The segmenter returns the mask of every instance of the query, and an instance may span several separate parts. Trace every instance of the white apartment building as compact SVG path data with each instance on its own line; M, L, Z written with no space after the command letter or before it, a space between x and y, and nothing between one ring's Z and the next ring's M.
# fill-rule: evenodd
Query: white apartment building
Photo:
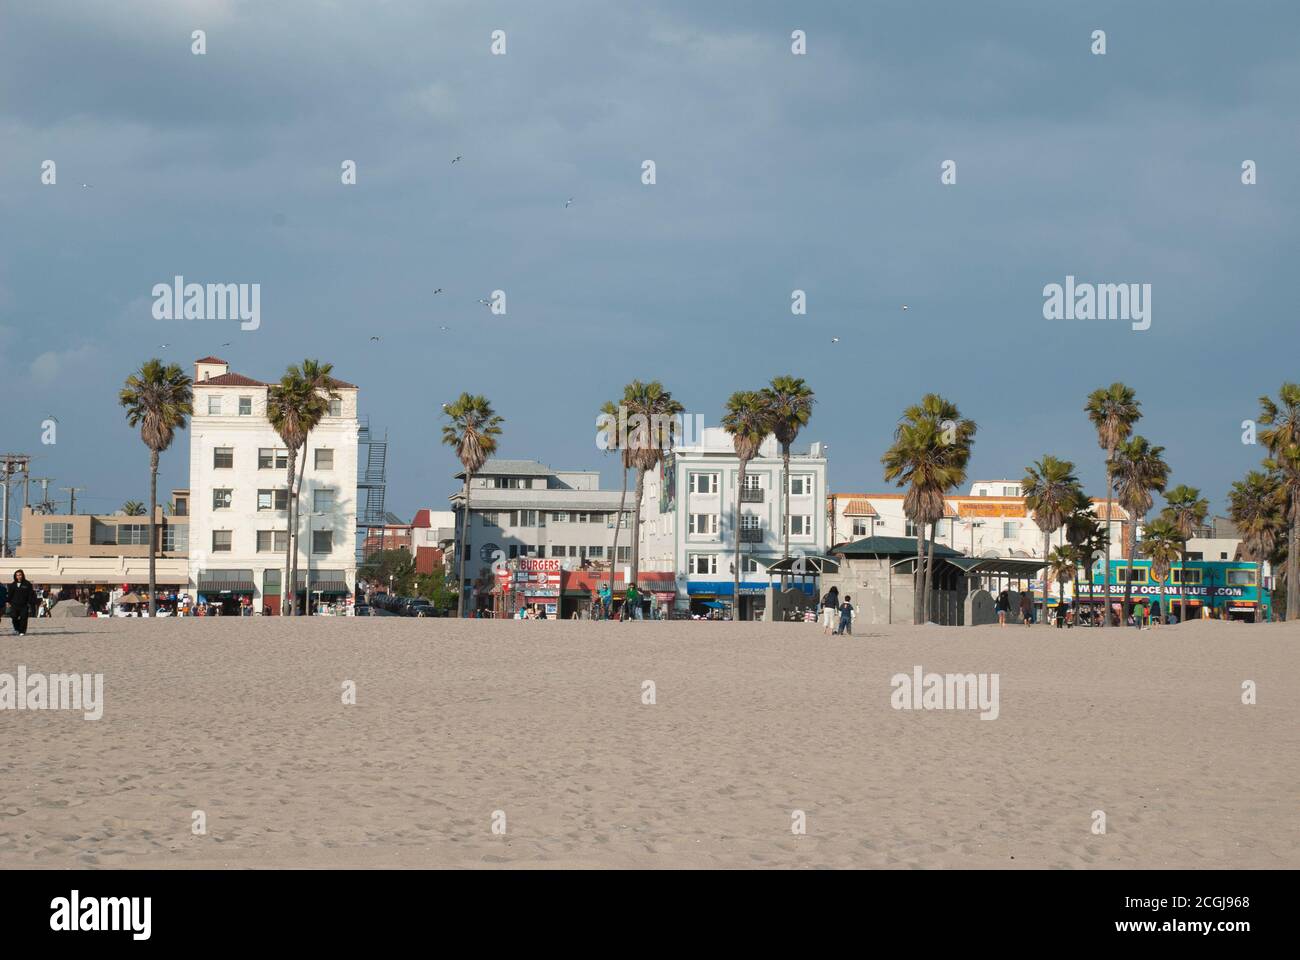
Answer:
M1019 480L974 481L969 495L951 495L945 498L945 517L936 525L935 541L969 556L1041 558L1043 554L1043 535L1026 506ZM903 512L903 491L886 493L830 494L826 506L827 540L836 545L874 535L913 537L918 534ZM1116 503L1111 503L1112 515L1110 525L1110 551L1113 559L1123 557L1123 529L1129 515ZM1093 498L1094 513L1101 519L1107 508L1104 499ZM1058 530L1049 541L1054 548L1065 543L1064 530ZM1142 537L1142 526L1139 522L1137 536Z
M783 556L783 530L789 524L791 556L824 555L827 549L825 510L827 461L822 443L812 443L807 452L791 454L789 518L784 515L780 445L771 436L761 445L758 456L747 463L744 489L737 491L739 464L730 435L721 428L702 429L699 443L674 449L657 472L646 479L641 516L639 570L675 573L677 609L703 610L708 603L731 603L734 586L733 564L738 536L742 555L740 616L744 619L757 619L769 582L766 567ZM734 519L737 495L740 501L739 530Z
M189 553L191 589L208 602L220 602L233 614L247 596L255 611L279 612L288 537L287 451L266 416L270 384L230 371L228 363L213 356L196 361L193 414L190 432L190 506ZM298 458L307 457L301 495L297 593L310 591L313 601L345 598L355 588L358 448L357 387L335 379L328 414L312 432Z

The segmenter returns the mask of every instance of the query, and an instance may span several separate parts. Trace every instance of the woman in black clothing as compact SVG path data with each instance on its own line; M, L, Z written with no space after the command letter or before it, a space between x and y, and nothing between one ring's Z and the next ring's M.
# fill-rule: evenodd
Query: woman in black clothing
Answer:
M13 580L8 589L8 598L10 605L10 616L16 634L20 636L26 636L28 619L35 605L35 591L27 580L23 571L19 569L14 572Z

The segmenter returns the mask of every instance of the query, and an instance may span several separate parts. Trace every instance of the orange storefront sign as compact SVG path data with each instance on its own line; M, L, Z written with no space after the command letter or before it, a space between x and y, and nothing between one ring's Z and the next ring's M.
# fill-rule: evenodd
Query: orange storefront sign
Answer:
M1024 517L1026 513L1023 502L982 502L958 501L958 517Z

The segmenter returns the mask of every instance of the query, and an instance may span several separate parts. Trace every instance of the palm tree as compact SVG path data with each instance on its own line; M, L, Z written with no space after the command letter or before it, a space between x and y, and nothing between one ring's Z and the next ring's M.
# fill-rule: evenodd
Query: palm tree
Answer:
M1186 543L1204 523L1209 511L1208 501L1200 496L1200 490L1181 483L1165 493L1166 506L1161 511L1160 518L1172 524L1182 539L1184 549L1179 559L1180 579L1179 597L1180 601L1180 621L1186 619L1186 581L1185 576L1186 554Z
M464 470L464 479L460 545L458 550L457 617L465 617L465 566L468 541L468 523L470 508L470 494L473 476L496 449L503 418L495 414L486 397L463 392L453 404L443 404L443 411L449 422L443 426L443 443L454 448Z
M301 496L310 450L308 444L310 431L315 428L328 412L331 401L339 398L332 375L333 367L331 363L305 358L300 369L302 379L323 402L311 406L308 411L309 417L303 421L303 452L296 485L290 494L294 502L289 548L292 558L292 568L289 574L295 598L299 555ZM310 612L310 596L305 593L304 608ZM307 549L311 550L313 545L309 543Z
M1186 540L1172 521L1162 517L1155 520L1146 528L1141 545L1141 552L1151 560L1151 575L1161 584L1160 597L1161 623L1167 615L1166 594L1166 586L1172 563L1182 558Z
M1093 560L1099 549L1104 557L1109 542L1105 530L1094 513L1092 501L1080 487L1074 490L1068 512L1064 520L1065 536L1079 570L1075 578L1076 585L1073 594L1073 605L1078 623L1078 608L1080 597L1080 585L1086 580L1091 585Z
M1130 435L1134 424L1140 419L1140 404L1136 399L1134 390L1117 381L1108 387L1095 390L1089 395L1084 409L1097 432L1099 446L1106 451L1106 509L1103 521L1108 532L1112 521L1112 508L1114 484L1114 460L1117 449ZM1110 561L1108 548L1104 558L1105 610L1102 620L1103 627L1110 625Z
M156 615L156 549L157 477L160 454L171 445L176 431L186 427L186 418L192 414L192 380L175 364L164 365L160 359L154 358L144 362L139 371L128 377L119 395L119 403L126 409L127 423L133 427L140 426L142 440L150 451L149 554L149 616Z
M1259 432L1258 438L1269 450L1268 468L1278 474L1288 495L1291 527L1286 558L1286 619L1291 620L1300 618L1300 384L1285 383L1281 386L1277 403L1267 396L1260 397L1261 413L1258 421L1269 428Z
M306 442L307 434L328 408L327 402L307 379L298 365L290 365L278 384L273 385L268 391L267 408L268 419L287 449L287 517L284 577L281 616L294 616L296 603L296 557L294 533L298 525L298 500L295 485L297 454Z
M1285 536L1286 526L1285 512L1288 494L1275 474L1251 470L1244 479L1233 482L1229 495L1229 515L1241 535L1244 558L1261 564L1271 557L1279 540Z
M781 446L783 465L783 558L788 566L790 526L789 499L790 493L789 470L791 446L801 430L809 422L815 395L802 378L786 375L773 377L768 387L761 391L769 413L772 432ZM781 581L783 591L787 584L787 574L783 573Z
M628 414L628 431L629 461L637 471L633 525L631 532L632 543L629 585L636 584L639 574L639 533L645 474L661 463L666 452L671 450L676 431L677 420L685 409L659 381L644 382L635 380L625 386L622 403Z
M127 516L141 516L145 514L145 507L143 503L139 501L129 500L124 503L120 512Z
M1036 524L1042 532L1044 541L1043 554L1045 564L1051 551L1050 542L1051 534L1061 528L1077 504L1081 492L1072 462L1047 455L1035 464L1027 468L1022 484L1022 492L1028 509L1032 511ZM1044 598L1048 578L1044 576ZM1046 605L1044 600L1044 617L1046 613Z
M1125 556L1131 561L1136 551L1136 525L1144 520L1153 503L1153 492L1163 492L1168 480L1169 468L1163 459L1164 447L1152 445L1143 437L1135 436L1117 448L1113 471L1119 503L1128 513ZM1129 613L1132 579L1131 570L1125 581L1123 615L1125 622Z
M733 565L733 619L740 620L741 538L741 499L745 484L747 464L757 453L762 443L771 432L772 427L769 408L761 391L737 391L728 399L721 426L731 435L739 465L734 504L734 519L735 551Z
M613 539L610 555L610 584L612 590L614 575L617 565L617 547L625 509L628 481L628 472L631 467L631 453L625 433L625 420L620 415L620 406L612 401L606 401L600 408L601 416L598 423L603 425L599 433L604 437L606 451L618 451L621 461L622 486L619 511L615 518Z
M928 618L928 567L925 561L925 528L943 518L945 509L944 493L964 482L977 426L971 421L962 419L955 405L936 394L926 394L921 403L907 408L896 429L894 443L882 458L885 479L908 489L903 501L904 511L917 531L917 556L915 580L914 623L924 623Z
M1064 616L1064 584L1074 578L1077 560L1077 556L1072 547L1059 546L1045 556L1046 564L1044 583L1044 619L1046 615L1046 584L1055 581L1058 585L1058 616Z

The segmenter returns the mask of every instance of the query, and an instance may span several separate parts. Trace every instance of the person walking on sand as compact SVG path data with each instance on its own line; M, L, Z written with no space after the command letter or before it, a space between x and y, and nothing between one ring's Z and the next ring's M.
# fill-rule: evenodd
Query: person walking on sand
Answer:
M822 600L822 616L825 636L833 633L835 628L835 622L839 605L838 592L838 586L832 586Z
M847 635L851 636L851 628L854 611L850 595L845 595L844 600L839 607L839 623L838 628L835 632L836 635Z
M995 602L995 611L997 612L999 625L1005 628L1007 615L1009 611L1010 605L1009 591L1004 589L998 595Z
M628 587L625 596L623 610L623 619L625 622L633 618L641 619L640 602L640 596L635 583L631 583Z
M10 607L10 615L15 634L19 636L26 636L28 620L35 602L35 590L27 580L23 569L19 569L14 572L12 581L7 591L7 595Z
M601 615L599 619L608 620L612 618L612 590L609 583L602 583L599 591Z
M1032 597L1029 591L1023 591L1020 597L1020 612L1023 624L1028 627L1033 625L1033 616L1034 610Z

